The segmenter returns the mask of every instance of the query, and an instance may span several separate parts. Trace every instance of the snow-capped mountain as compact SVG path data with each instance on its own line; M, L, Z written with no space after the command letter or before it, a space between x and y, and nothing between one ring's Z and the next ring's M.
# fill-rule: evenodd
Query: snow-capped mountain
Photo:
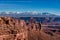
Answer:
M41 17L42 15L42 17L46 16L50 17L50 16L54 17L52 16L57 16L57 15L46 12L42 13L39 13L35 12L37 13L33 12L0 12L0 16L5 16L16 17Z

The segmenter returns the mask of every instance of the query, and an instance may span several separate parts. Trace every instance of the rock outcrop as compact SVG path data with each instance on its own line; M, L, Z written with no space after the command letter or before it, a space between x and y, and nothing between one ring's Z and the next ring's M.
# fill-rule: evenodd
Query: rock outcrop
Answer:
M41 28L41 23L39 23L35 22L33 18L31 18L30 22L28 24L23 20L13 19L15 18L9 17L0 17L0 40L60 40L59 38L60 36L59 37L53 36L50 35L45 33Z

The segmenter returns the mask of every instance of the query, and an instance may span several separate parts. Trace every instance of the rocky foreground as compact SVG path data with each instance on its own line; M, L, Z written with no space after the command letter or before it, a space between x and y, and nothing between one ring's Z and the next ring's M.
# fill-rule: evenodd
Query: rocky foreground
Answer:
M38 25L37 23L33 21L33 19L28 23L27 24L24 20L20 20L14 19L10 17L0 17L0 40L60 40L60 36L53 35L53 36L50 35L45 33L41 28L41 24L39 23Z

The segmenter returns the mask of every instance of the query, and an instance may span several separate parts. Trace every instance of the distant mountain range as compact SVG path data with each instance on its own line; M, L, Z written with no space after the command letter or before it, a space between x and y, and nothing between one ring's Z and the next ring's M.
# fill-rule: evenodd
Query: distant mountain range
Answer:
M29 12L14 12L16 13L10 12L0 12L0 16L5 16L16 17L55 17L59 15L52 14L47 12L41 13Z

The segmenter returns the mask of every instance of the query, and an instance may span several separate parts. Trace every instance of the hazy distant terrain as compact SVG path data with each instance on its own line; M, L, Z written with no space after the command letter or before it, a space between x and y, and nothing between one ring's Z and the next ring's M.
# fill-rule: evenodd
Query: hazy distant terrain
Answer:
M5 16L16 17L55 17L59 15L52 14L47 12L41 13L29 12L0 12L0 16Z

